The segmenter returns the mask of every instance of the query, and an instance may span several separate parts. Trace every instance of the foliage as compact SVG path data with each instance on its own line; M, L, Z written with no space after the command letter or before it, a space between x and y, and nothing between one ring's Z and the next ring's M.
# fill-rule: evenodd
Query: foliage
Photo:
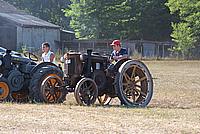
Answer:
M131 39L137 39L160 40L169 40L170 38L169 36L171 32L171 28L170 24L172 18L167 7L165 5L166 0L133 0L135 1L129 0L100 0L102 1L94 0L71 0L71 5L65 10L66 16L71 17L70 26L75 30L76 34L79 38L85 38L108 39L112 38Z
M62 9L66 8L70 3L70 1L68 0L4 0L6 1L18 8L25 11L30 13L31 14L49 22L59 25L64 28L70 29L69 28L69 19L71 18L67 18L62 11Z
M189 54L189 50L194 47L197 42L200 41L200 1L198 0L169 0L167 4L169 7L172 14L178 14L180 18L180 20L178 23L174 23L172 24L173 28L173 32L171 35L176 43L176 45L174 48L175 51L180 51L183 55L187 55Z
M173 33L170 35L173 37L173 41L175 41L177 43L175 47L174 48L175 51L180 52L181 52L183 56L188 55L189 55L189 50L194 47L194 44L196 41L195 37L193 35L192 30L188 25L187 23L177 23L179 24L174 24L172 25L174 29Z

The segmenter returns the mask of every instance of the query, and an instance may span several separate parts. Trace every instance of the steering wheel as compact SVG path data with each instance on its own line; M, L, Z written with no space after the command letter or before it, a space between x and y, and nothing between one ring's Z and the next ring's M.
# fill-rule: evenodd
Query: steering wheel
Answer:
M24 52L24 56L29 58L30 60L34 61L38 61L39 60L37 56L34 54L30 52Z

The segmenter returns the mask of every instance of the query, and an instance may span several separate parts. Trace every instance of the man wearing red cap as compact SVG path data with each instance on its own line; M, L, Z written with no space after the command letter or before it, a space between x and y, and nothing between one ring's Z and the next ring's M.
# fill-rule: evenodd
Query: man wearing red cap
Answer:
M122 59L128 58L128 53L126 49L125 48L121 48L121 44L120 40L115 40L111 43L113 44L109 44L113 47L113 51L110 58L111 62L115 61L116 62Z

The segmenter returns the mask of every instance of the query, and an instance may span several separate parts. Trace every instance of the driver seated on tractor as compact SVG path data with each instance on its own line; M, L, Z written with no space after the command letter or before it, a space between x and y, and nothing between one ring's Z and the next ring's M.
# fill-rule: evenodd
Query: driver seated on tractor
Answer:
M43 62L50 62L54 63L55 61L55 54L50 50L50 46L48 42L46 42L42 44L42 50L43 52L42 57L41 57Z
M121 43L120 40L115 40L111 43L113 44L109 44L113 47L113 51L110 58L111 63L113 63L113 64L118 61L122 59L128 58L128 53L126 49L121 47Z
M113 44L109 44L113 47L113 52L111 53L110 60L111 64L109 66L107 70L107 75L113 74L111 73L114 71L115 63L116 63L120 60L128 58L128 53L126 49L121 47L121 43L120 40L115 40L111 43Z

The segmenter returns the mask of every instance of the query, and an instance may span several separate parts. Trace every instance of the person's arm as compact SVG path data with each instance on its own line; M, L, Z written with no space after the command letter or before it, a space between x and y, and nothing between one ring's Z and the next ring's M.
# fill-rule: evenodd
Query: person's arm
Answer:
M55 54L53 53L51 53L50 58L50 62L53 62L55 57Z
M118 60L125 59L129 57L127 56L129 55L126 54L118 56Z
M126 49L123 49L123 53L122 51L121 55L117 56L112 57L116 60L120 60L128 58L128 53Z
M43 54L42 53L41 60L40 62L44 62Z

